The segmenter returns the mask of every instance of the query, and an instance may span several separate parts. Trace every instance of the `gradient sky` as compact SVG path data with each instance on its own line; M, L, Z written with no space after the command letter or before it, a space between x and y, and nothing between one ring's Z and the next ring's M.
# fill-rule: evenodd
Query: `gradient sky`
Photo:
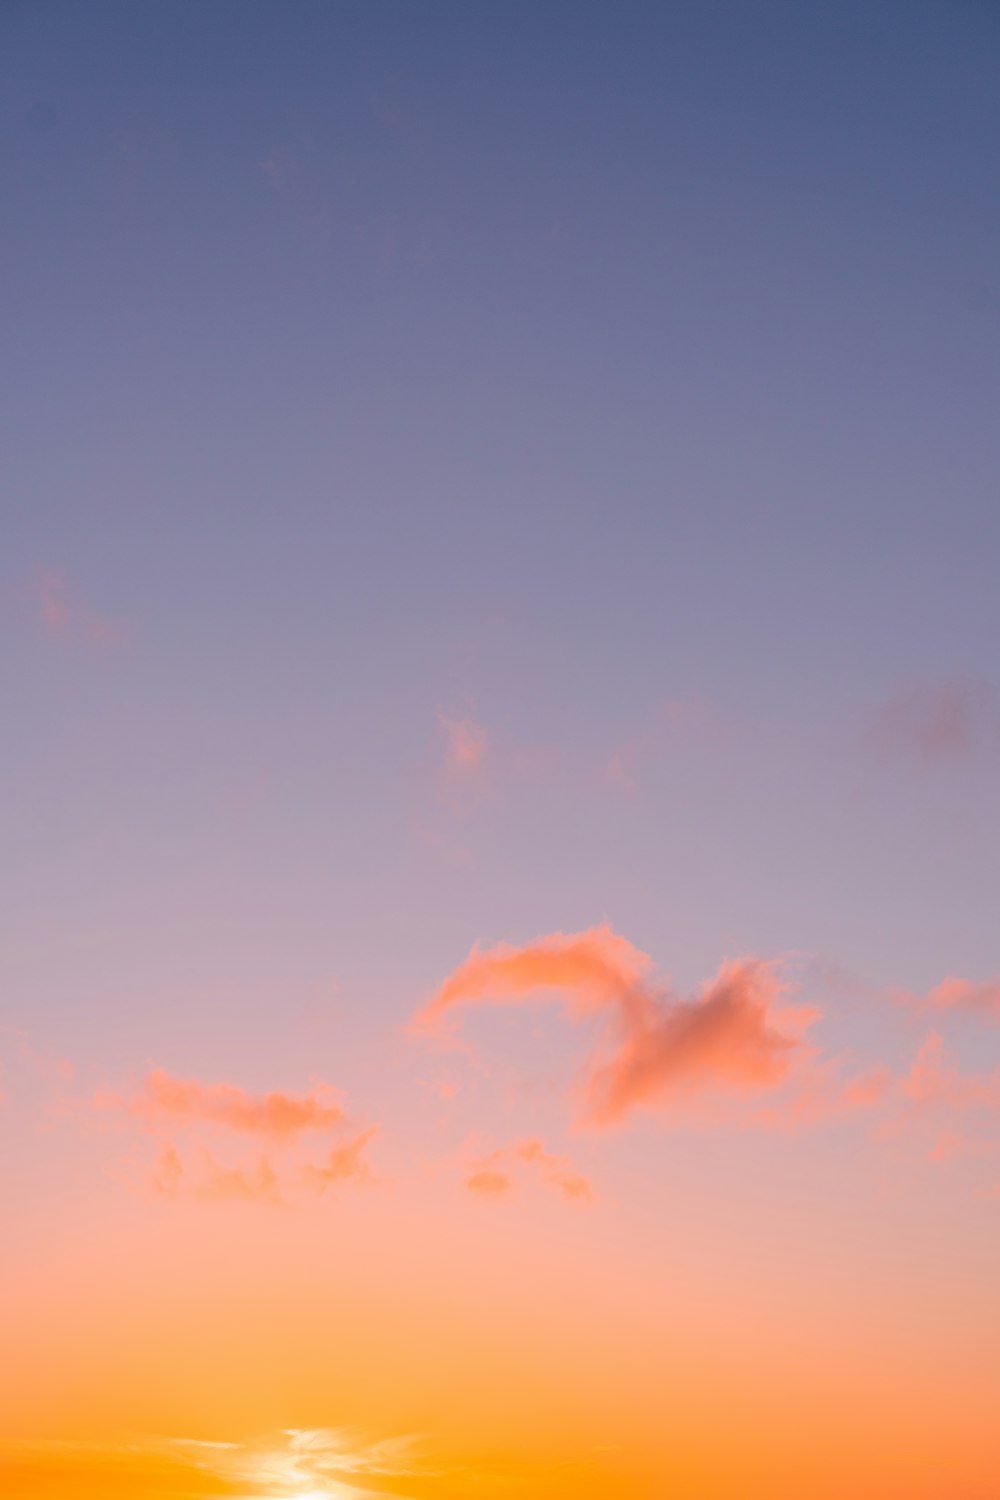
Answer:
M986 0L504 0L197 0L165 4L8 0L0 9L2 399L0 1017L0 1489L13 1500L362 1500L844 1500L992 1500L1000 1491L1000 951L1000 499L1000 12Z

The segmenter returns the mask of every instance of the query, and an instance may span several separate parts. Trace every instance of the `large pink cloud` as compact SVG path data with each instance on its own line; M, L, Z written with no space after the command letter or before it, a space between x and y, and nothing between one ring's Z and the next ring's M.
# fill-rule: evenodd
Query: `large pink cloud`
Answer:
M728 963L691 1000L675 996L666 984L654 982L650 958L606 925L575 934L556 933L519 948L502 945L484 952L474 948L468 959L453 972L414 1020L414 1029L431 1033L443 1031L450 1013L471 1004L520 1004L550 995L560 998L574 1021L598 1013L605 1018L604 1032L586 1065L581 1082L581 1115L590 1124L616 1124L638 1106L656 1106L708 1089L759 1091L775 1087L786 1079L805 1029L816 1013L783 1004L784 987L774 965L756 957Z

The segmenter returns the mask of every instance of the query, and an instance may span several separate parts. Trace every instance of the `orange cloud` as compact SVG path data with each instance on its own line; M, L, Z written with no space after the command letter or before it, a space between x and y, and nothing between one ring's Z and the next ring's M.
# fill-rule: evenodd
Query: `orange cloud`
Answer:
M472 1192L488 1196L499 1196L507 1193L512 1188L512 1180L509 1174L488 1168L478 1168L470 1173L466 1180L466 1186Z
M363 1154L378 1130L373 1126L333 1144L319 1160L303 1161L301 1151L287 1155L308 1134L342 1132L349 1120L335 1092L323 1083L299 1096L275 1092L255 1096L233 1085L177 1079L163 1069L153 1069L131 1099L112 1093L97 1093L92 1102L95 1109L116 1111L158 1139L158 1157L145 1182L156 1195L170 1199L184 1197L215 1201L240 1200L277 1204L292 1200L307 1188L320 1195L338 1182L371 1180L371 1173ZM222 1161L202 1142L205 1129L218 1128L265 1144L282 1155L276 1165L270 1154L248 1159L245 1146L242 1160ZM179 1128L193 1132L193 1146L183 1154L172 1137Z
M331 1149L322 1165L307 1164L303 1170L304 1179L321 1193L334 1184L351 1179L359 1181L370 1177L370 1169L362 1157L366 1147L377 1133L377 1127L370 1127L345 1144Z
M522 1161L538 1169L547 1183L571 1199L590 1201L594 1196L592 1187L588 1179L573 1169L567 1158L547 1152L539 1139L529 1139L517 1143L513 1149L516 1156Z
M174 1145L165 1143L162 1147L150 1182L154 1192L163 1197L174 1198L187 1195L207 1201L250 1201L277 1205L282 1201L278 1174L269 1160L263 1156L251 1165L228 1165L217 1160L212 1153L203 1148L198 1153L200 1168L194 1171L184 1163Z
M898 1109L883 1122L878 1135L886 1141L912 1135L925 1143L927 1160L939 1163L958 1158L992 1157L1000 1147L1000 1143L991 1136L1000 1107L1000 1068L990 1073L965 1073L951 1058L940 1035L934 1031L924 1039L909 1070L897 1077L892 1088ZM978 1134L973 1123L976 1117L986 1125L987 1135Z
M784 1081L806 1026L815 1018L815 1011L780 1006L784 988L771 964L755 958L725 964L694 1000L680 999L650 980L651 959L606 925L576 934L554 934L518 949L503 945L483 953L475 948L413 1020L415 1031L440 1032L450 1010L473 1003L524 1004L551 990L562 996L572 1020L602 1011L607 1019L605 1034L585 1068L582 1083L582 1117L591 1123L606 1125L619 1122L638 1105L656 1105L713 1087L744 1090L766 1090Z
M362 1154L378 1130L372 1126L341 1146L334 1147L320 1163L305 1163L296 1171L277 1168L268 1156L262 1155L254 1161L232 1164L219 1161L206 1147L198 1147L193 1159L184 1160L175 1145L168 1142L162 1144L149 1184L157 1195L171 1199L186 1196L208 1201L249 1201L278 1205L295 1196L296 1189L302 1184L321 1194L339 1182L368 1180L372 1173Z
M754 1117L756 1123L769 1127L793 1129L853 1115L884 1105L890 1098L894 1085L892 1073L886 1066L876 1066L850 1077L844 1078L842 1060L835 1058L820 1061L807 1057L795 1071L795 1086L787 1097L758 1111Z
M282 1200L278 1174L269 1160L263 1156L251 1166L231 1166L219 1162L207 1151L203 1151L204 1175L195 1190L197 1196L210 1201L243 1201L279 1205Z
M255 1096L234 1085L224 1083L207 1085L195 1080L179 1080L162 1069L154 1069L149 1073L141 1090L127 1101L114 1094L98 1094L93 1102L97 1108L118 1108L153 1127L161 1123L209 1124L283 1144L292 1141L304 1132L329 1130L341 1125L346 1115L329 1086L320 1085L310 1093L298 1097L278 1092Z

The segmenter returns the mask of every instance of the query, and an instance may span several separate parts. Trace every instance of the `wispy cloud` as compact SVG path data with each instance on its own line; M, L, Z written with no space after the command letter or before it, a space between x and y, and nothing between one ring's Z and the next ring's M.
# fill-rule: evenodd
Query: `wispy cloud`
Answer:
M965 1072L938 1032L931 1032L923 1040L909 1068L894 1078L889 1093L890 1107L883 1117L877 1134L885 1141L914 1141L921 1143L927 1161L941 1163L960 1158L994 1158L1000 1147L997 1131L1000 1126L1000 1067L988 1072Z
M322 1193L335 1184L350 1180L360 1181L370 1179L371 1172L363 1153L377 1134L377 1127L369 1127L344 1144L333 1147L319 1165L307 1163L303 1169L304 1180L316 1190Z
M998 694L987 683L963 679L952 679L909 689L889 700L875 714L869 727L868 737L873 748L884 757L896 760L905 759L928 767L966 758L989 737L996 737L998 726Z
M138 1090L128 1098L104 1090L95 1095L94 1104L97 1109L120 1110L152 1127L167 1123L174 1125L207 1124L285 1144L308 1131L330 1131L343 1123L345 1116L341 1102L329 1086L321 1084L306 1094L297 1096L276 1091L257 1096L229 1083L205 1084L196 1079L179 1079L162 1069L152 1069Z
M895 998L900 1002L921 1009L946 1012L953 1011L982 1015L992 1019L1000 1020L1000 978L977 982L957 976L948 976L921 997L906 991L895 991Z
M441 1035L453 1010L473 1004L520 1004L554 995L562 1000L572 1021L598 1014L606 1021L603 1036L584 1069L581 1087L581 1115L590 1124L610 1125L619 1122L638 1106L655 1106L708 1089L765 1090L784 1082L814 1011L784 1004L785 988L774 965L755 957L725 964L693 999L675 997L667 983L654 980L651 959L606 925L575 934L556 933L519 948L502 945L484 952L475 947L467 960L452 973L411 1024L414 1031Z
M519 1141L510 1146L498 1148L487 1156L471 1162L466 1173L465 1185L473 1193L485 1196L505 1196L513 1189L516 1173L528 1169L548 1187L566 1198L580 1202L591 1202L595 1194L589 1180L576 1170L567 1157L548 1152L541 1140L533 1138Z
M948 1054L942 1037L936 1031L926 1038L901 1086L904 1097L914 1104L945 1106L953 1110L981 1109L1000 1110L1000 1070L987 1074L964 1074Z
M278 1205L307 1193L314 1198L345 1182L366 1183L375 1180L365 1153L378 1131L374 1126L347 1134L350 1122L338 1095L328 1085L318 1084L310 1092L298 1095L276 1092L254 1095L232 1084L177 1079L164 1070L154 1068L131 1096L100 1090L91 1100L93 1110L137 1127L155 1139L159 1153L145 1180L147 1187L164 1199L191 1198L209 1202L241 1201ZM220 1133L262 1143L267 1149L257 1155L221 1160L215 1143ZM307 1135L339 1135L319 1159L305 1159L295 1149ZM188 1138L183 1148L176 1136L183 1131Z
M95 613L72 592L63 574L57 570L42 568L36 571L32 580L32 595L37 619L47 635L52 639L70 643L77 642L96 647L109 647L120 643L120 632L110 621Z
M790 1130L872 1113L884 1106L891 1098L894 1082L891 1070L880 1064L849 1072L845 1061L840 1058L820 1058L813 1050L806 1048L795 1070L788 1090L779 1098L761 1107L752 1117L754 1123L778 1129Z
M466 1178L466 1187L475 1194L486 1196L499 1196L507 1194L514 1184L510 1173L492 1167L474 1166L469 1172Z
M184 1161L176 1147L168 1142L162 1144L156 1166L150 1180L153 1190L162 1197L171 1198L189 1196L209 1202L251 1202L277 1205L283 1201L281 1179L272 1162L264 1155L249 1164L229 1165L222 1163L205 1147L198 1148L194 1167Z
M442 710L438 712L438 722L445 736L445 770L450 777L469 778L479 777L485 772L489 753L489 738L485 727L470 716L453 717Z

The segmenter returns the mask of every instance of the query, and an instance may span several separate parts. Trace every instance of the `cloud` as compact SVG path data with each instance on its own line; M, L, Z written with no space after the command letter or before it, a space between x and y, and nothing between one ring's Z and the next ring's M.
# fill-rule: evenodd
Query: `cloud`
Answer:
M157 1139L158 1152L154 1166L143 1177L143 1185L162 1199L192 1198L207 1201L248 1201L273 1204L291 1202L309 1189L313 1196L323 1194L338 1183L372 1181L372 1173L364 1153L377 1132L375 1125L347 1136L349 1121L339 1098L327 1084L317 1084L310 1092L298 1095L276 1092L254 1095L232 1084L177 1079L163 1069L153 1069L131 1097L99 1091L91 1100L94 1110L114 1113ZM218 1131L243 1139L243 1147L234 1160L222 1160L204 1142ZM341 1134L347 1137L333 1142L319 1159L303 1159L302 1143L308 1135ZM250 1141L265 1144L268 1154L247 1155ZM187 1137L183 1151L176 1137L183 1130Z
M1000 1109L1000 1073L984 1074L963 1074L947 1054L942 1037L936 1032L930 1034L922 1044L910 1070L901 1082L901 1092L913 1104L944 1106L956 1111L979 1108Z
M527 1167L541 1179L546 1186L570 1199L590 1202L594 1195L590 1182L574 1169L566 1157L549 1153L540 1139L526 1139L498 1149L471 1164L466 1177L465 1187L472 1192L486 1196L504 1196L513 1189L515 1171Z
M476 1168L466 1177L466 1187L474 1193L486 1196L499 1196L508 1193L512 1186L512 1180L509 1174L489 1168Z
M989 980L981 983L975 983L961 977L949 976L929 991L922 1003L929 1008L941 1010L956 1010L984 1015L1000 1020L1000 979Z
M202 1146L197 1153L197 1167L185 1162L173 1144L164 1141L149 1182L155 1194L172 1200L184 1196L208 1202L224 1202L239 1201L263 1203L276 1206L283 1201L279 1174L265 1155L248 1165L229 1165L218 1161L212 1153Z
M758 1110L752 1118L760 1125L782 1129L794 1129L868 1112L885 1105L892 1094L894 1080L889 1068L878 1065L845 1077L843 1060L838 1058L819 1059L805 1051L794 1075L794 1085L788 1095Z
M605 1018L604 1033L584 1068L581 1090L581 1116L587 1123L615 1125L638 1106L660 1106L708 1089L761 1091L784 1082L814 1011L781 1004L785 988L771 963L755 958L726 963L692 1000L679 998L651 978L652 960L606 925L575 934L557 933L519 948L502 945L482 953L474 947L468 959L453 972L413 1021L413 1031L441 1035L451 1011L472 1004L526 1004L554 991L574 1022L597 1013Z
M253 1202L277 1205L282 1202L281 1184L278 1173L267 1157L263 1156L250 1166L228 1165L220 1162L208 1151L202 1148L203 1175L194 1188L195 1195L206 1200L224 1202L236 1201Z
M55 570L44 568L37 570L33 578L33 594L37 617L49 638L70 642L79 641L95 647L108 647L119 643L120 636L116 627L73 597L63 574Z
M869 730L870 742L877 751L891 758L905 758L930 766L968 757L992 725L996 729L996 692L986 684L956 679L912 689L890 700L875 715Z
M163 1142L148 1184L158 1196L172 1199L188 1197L208 1202L246 1201L278 1206L291 1200L301 1186L321 1195L339 1183L369 1181L373 1175L363 1153L377 1132L377 1127L370 1127L342 1145L333 1147L319 1163L307 1162L297 1166L278 1166L265 1154L252 1161L232 1164L219 1161L211 1151L201 1145L186 1161L172 1142Z
M324 1192L330 1187L338 1183L349 1180L361 1181L370 1178L370 1169L363 1157L365 1149L377 1133L377 1127L370 1127L346 1143L332 1148L321 1165L308 1164L302 1169L306 1182L320 1192Z
M1000 1067L988 1073L964 1073L946 1048L940 1033L932 1032L923 1040L909 1069L893 1080L891 1098L896 1108L885 1117L878 1132L882 1141L911 1137L924 1141L926 1160L939 1163L959 1158L993 1158L1000 1146L994 1135L1000 1107Z
M594 1195L592 1187L588 1179L574 1169L566 1157L549 1153L540 1140L532 1138L518 1142L513 1148L514 1155L539 1172L546 1183L568 1198L583 1201L591 1201Z
M489 749L489 739L486 729L470 717L454 718L440 710L437 716L445 735L445 748L446 770L449 776L466 779L477 776L485 770Z
M162 1124L208 1124L286 1145L305 1132L333 1130L346 1119L342 1106L329 1086L321 1084L308 1094L297 1096L276 1092L256 1096L228 1083L204 1084L197 1080L180 1080L162 1069L152 1069L140 1090L127 1100L110 1093L98 1093L94 1100L95 1108L120 1110L154 1128Z

